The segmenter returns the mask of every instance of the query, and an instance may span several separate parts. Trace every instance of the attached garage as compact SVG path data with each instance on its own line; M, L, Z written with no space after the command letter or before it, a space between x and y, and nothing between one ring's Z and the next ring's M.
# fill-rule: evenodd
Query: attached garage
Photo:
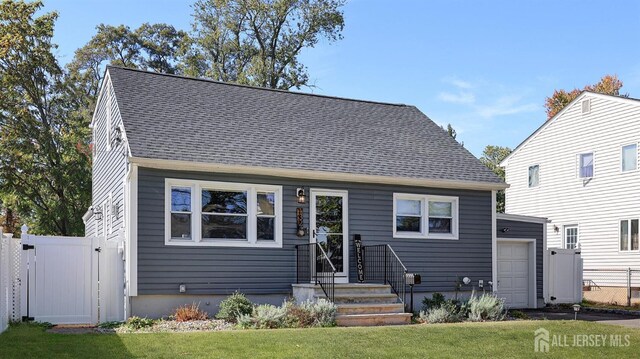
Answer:
M511 308L528 308L535 305L535 266L534 254L535 250L533 245L535 241L498 240L498 276L497 291L499 296L505 299L507 306Z
M498 214L496 226L497 236L495 259L496 263L497 281L496 291L499 297L504 298L506 305L510 308L535 308L544 306L544 273L543 275L545 257L544 253L545 247L546 219L535 217L506 214Z

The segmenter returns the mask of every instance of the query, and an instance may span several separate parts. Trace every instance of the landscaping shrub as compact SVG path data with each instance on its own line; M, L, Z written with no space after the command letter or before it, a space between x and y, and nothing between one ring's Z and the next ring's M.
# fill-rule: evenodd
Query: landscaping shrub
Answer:
M193 303L190 305L184 305L177 308L176 309L173 315L173 317L176 321L181 322L193 321L200 320L204 320L208 319L208 314L204 311L199 309L199 304Z
M285 306L279 307L268 304L263 304L261 305L255 306L251 315L242 315L238 317L238 324L243 328L269 329L282 328L287 312Z
M154 320L153 319L137 317L138 316L133 316L126 320L126 326L131 329L136 330L144 328L150 327L154 324Z
M315 318L312 312L305 307L299 306L294 303L289 301L285 301L283 305L286 311L286 315L283 324L284 327L291 328L309 327L314 325L315 321Z
M484 294L478 297L473 293L467 304L469 310L468 319L475 322L480 321L496 321L503 320L506 314L506 310L503 299L499 298L493 294Z
M450 323L462 321L458 315L456 308L448 305L444 305L438 308L432 308L425 312L425 311L420 312L420 319L424 322L432 324L435 323Z
M243 293L236 292L221 302L219 306L219 311L216 318L225 320L232 323L236 323L239 317L243 315L252 315L254 305Z
M433 294L432 292L432 298L429 298L425 296L422 302L423 307L422 308L425 312L433 308L438 308L442 306L442 305L445 301L446 300L444 295L438 292L434 292Z
M337 306L333 303L325 299L320 298L316 302L308 301L304 302L300 307L310 312L312 317L314 318L314 325L321 327L335 326L335 317L337 310Z
M522 320L530 319L530 317L525 313L521 311L517 310L513 310L508 312L511 317L517 319L524 319Z

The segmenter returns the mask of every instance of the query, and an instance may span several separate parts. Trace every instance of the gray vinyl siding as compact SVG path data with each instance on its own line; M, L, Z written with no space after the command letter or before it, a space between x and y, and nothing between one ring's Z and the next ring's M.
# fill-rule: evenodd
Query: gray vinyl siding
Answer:
M356 281L353 243L353 234L361 234L365 245L390 243L409 271L422 274L423 284L417 286L416 291L453 291L457 277L469 276L475 283L479 278L489 282L492 277L491 191L453 190L324 181L299 180L284 178L223 174L169 171L140 168L138 179L138 289L139 295L156 294L178 294L179 284L187 284L187 294L225 294L238 290L247 294L289 293L296 278L295 245L309 243L308 235L302 238L296 237L295 209L300 206L304 208L304 226L309 226L309 204L300 205L296 202L295 191L296 187L348 190L349 224L350 281ZM166 246L164 240L165 178L174 178L279 185L283 185L283 248L245 248ZM459 196L459 240L413 239L394 239L392 235L393 192Z
M506 238L527 239L536 238L536 272L537 294L538 299L543 298L543 279L544 281L543 271L544 241L543 233L544 229L543 224L539 223L526 222L507 220L497 219L497 234L498 238ZM509 231L505 233L500 230L504 228L509 228Z
M107 112L108 97L112 96L111 107L111 114L112 118L111 125L112 137L115 136L115 130L122 122L111 84L107 83L104 89L105 93L100 97L100 101L96 108L96 113L93 131L95 151L92 166L92 206L101 210L111 194L113 203L117 205L118 213L113 214L109 213L110 218L108 224L111 228L110 234L106 235L108 239L122 238L124 231L124 184L123 180L127 169L127 151L124 142L119 143L113 142L110 151L107 145ZM85 235L103 237L105 232L104 221L98 221L93 217L85 224ZM103 218L107 217L107 213L103 213Z

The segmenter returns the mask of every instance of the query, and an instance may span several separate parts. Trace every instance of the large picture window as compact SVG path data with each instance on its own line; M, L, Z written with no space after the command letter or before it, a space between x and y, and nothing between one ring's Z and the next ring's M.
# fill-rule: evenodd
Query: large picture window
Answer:
M213 182L166 179L167 197L166 244L171 245L230 246L239 247L252 246L261 247L282 247L282 215L281 186L257 185L220 182Z
M445 239L458 239L458 197L452 197L410 194L394 194L394 225L393 232L395 238L422 238Z

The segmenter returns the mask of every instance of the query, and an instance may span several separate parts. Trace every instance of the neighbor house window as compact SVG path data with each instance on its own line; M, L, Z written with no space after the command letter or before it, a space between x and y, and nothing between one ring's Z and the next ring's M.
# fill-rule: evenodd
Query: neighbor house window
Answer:
M563 246L567 249L576 249L578 244L578 226L565 226L565 246Z
M631 250L635 251L639 249L639 219L627 219L620 221L620 251L627 251Z
M630 144L632 145L622 146L622 157L621 159L622 163L622 171L631 171L637 169L637 144Z
M452 239L458 239L458 198L454 197L408 194L394 194L394 237L402 238L406 237L417 238Z
M589 178L593 177L594 173L594 157L593 153L585 153L579 155L579 174L580 178Z
M170 191L171 202L168 206L168 223L166 244L173 245L230 246L240 247L245 246L282 247L282 215L281 186L256 185L233 183L197 181L167 179L167 190ZM193 198L198 200L192 204Z
M530 188L533 187L537 187L539 184L539 165L534 165L529 167L528 172L528 185Z

